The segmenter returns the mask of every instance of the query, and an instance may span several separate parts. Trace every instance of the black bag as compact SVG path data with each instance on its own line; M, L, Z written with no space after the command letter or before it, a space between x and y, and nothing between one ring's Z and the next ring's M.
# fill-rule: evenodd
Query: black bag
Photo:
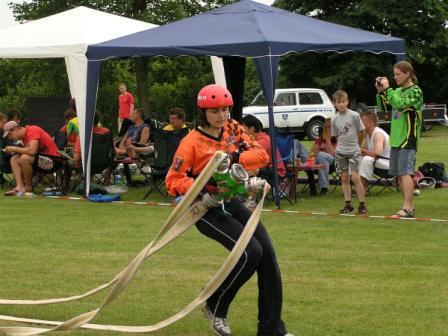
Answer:
M417 169L421 172L422 172L425 177L430 177L434 178L437 182L448 182L448 178L445 171L444 163L434 163L426 162L421 166Z

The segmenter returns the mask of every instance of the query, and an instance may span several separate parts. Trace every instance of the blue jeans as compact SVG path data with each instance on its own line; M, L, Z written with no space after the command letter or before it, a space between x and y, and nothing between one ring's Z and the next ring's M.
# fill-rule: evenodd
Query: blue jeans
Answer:
M315 157L315 164L324 164L325 168L318 170L318 182L319 186L321 189L326 188L328 188L329 184L329 177L328 179L330 165L335 161L334 157L329 154L325 152L319 152Z

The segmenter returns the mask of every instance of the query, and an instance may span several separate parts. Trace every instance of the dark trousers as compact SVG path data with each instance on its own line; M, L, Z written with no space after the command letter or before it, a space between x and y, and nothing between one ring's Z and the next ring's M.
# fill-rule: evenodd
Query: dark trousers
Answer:
M243 285L256 271L258 276L258 289L259 293L258 302L258 336L281 336L286 334L284 323L281 319L282 303L282 285L280 272L272 243L266 230L260 222L245 251L235 267L217 291L207 300L207 304L211 311L218 317L226 317L229 307L237 292ZM199 231L206 236L218 242L229 250L233 248L252 213L237 199L225 203L224 208L218 207L210 209L196 224Z

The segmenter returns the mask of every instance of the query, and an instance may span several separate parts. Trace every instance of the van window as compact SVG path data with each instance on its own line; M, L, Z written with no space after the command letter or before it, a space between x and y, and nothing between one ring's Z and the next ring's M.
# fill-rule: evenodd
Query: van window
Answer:
M285 106L292 105L296 105L296 98L295 93L279 93L275 100L274 105L279 106Z
M299 101L301 105L308 105L319 104L323 104L323 101L321 95L317 92L307 92L303 93L299 93Z

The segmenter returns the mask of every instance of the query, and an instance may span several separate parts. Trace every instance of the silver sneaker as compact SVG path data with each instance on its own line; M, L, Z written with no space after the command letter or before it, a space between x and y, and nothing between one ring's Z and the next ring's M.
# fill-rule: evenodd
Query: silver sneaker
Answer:
M219 336L232 336L231 331L226 319L225 318L215 317L206 304L202 307L202 311L207 319L209 320L209 323L210 327L215 334Z

